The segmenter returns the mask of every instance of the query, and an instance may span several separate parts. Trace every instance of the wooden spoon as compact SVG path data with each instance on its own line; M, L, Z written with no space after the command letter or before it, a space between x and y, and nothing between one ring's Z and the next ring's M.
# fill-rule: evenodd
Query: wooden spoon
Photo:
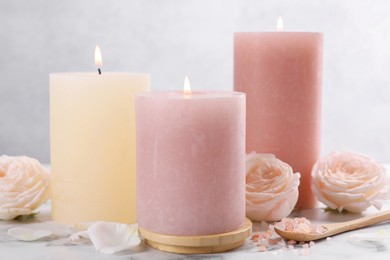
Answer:
M327 224L321 225L324 229L324 231L320 233L303 233L291 231L287 231L279 229L275 227L275 231L282 237L289 240L302 241L312 241L317 240L344 232L353 230L358 229L372 225L385 221L390 221L390 209L373 215L364 217L350 221L344 222Z

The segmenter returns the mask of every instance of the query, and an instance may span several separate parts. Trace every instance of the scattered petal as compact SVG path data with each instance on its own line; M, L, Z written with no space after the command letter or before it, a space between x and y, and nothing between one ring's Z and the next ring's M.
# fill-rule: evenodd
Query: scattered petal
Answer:
M90 238L96 250L101 253L108 254L113 254L120 251L133 248L139 245L141 241L138 235L138 229L136 224L132 225L122 224L110 222L98 222L91 225L88 229L89 238Z
M5 220L11 220L16 218L20 216L33 214L33 212L31 209L25 208L0 208L0 219Z
M70 235L69 239L71 242L75 242L81 239L81 238L85 238L90 239L89 236L88 231L86 230L82 230L84 231L81 231L74 233Z
M27 228L19 227L13 227L15 228L11 228L8 230L8 234L16 239L23 241L34 241L52 235L52 231L48 230L40 229Z

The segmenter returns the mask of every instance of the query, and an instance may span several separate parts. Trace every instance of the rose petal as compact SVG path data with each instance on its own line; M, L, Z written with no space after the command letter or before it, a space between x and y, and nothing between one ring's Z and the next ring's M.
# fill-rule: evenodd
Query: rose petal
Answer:
M298 197L298 189L292 189L287 193L283 194L283 195L268 201L255 204L247 204L247 215L250 219L260 221L262 220L267 221L277 221L289 215L292 211L297 201Z
M27 228L19 227L16 227L8 229L8 234L16 239L23 241L33 241L52 235L52 231L48 230L40 229Z
M98 252L106 254L111 254L138 246L141 241L138 236L137 225L129 225L110 222L98 222L91 225L88 230L89 237Z
M71 234L69 238L70 241L73 242L80 240L81 238L85 238L90 239L89 235L88 230L85 230L81 231Z
M11 220L19 216L24 215L29 215L34 213L31 209L21 208L0 208L0 219L5 220Z

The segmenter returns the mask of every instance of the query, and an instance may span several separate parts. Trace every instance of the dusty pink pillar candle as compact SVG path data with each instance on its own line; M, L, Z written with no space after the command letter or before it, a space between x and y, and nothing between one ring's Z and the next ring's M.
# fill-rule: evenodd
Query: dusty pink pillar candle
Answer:
M254 151L258 153L271 153L292 166L294 170L301 173L301 182L299 188L299 199L296 208L313 208L317 204L310 187L311 177L311 168L319 157L320 149L321 103L322 57L322 45L323 37L321 33L286 32L243 32L234 34L234 89L247 94L247 132L246 149L248 153Z
M241 227L245 221L245 94L230 91L206 92L199 91L186 96L181 92L147 92L136 96L137 174L137 219L139 226L147 230L161 234L180 235L204 235L221 233L231 231Z

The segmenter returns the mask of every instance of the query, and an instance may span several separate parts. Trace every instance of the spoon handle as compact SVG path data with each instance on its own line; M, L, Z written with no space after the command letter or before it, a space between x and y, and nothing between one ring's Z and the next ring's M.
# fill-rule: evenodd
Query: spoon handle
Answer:
M351 230L357 229L376 224L381 222L388 221L390 220L390 210L380 212L373 215L368 216L350 221L339 223L324 225L330 228L334 229L334 234L343 232Z

